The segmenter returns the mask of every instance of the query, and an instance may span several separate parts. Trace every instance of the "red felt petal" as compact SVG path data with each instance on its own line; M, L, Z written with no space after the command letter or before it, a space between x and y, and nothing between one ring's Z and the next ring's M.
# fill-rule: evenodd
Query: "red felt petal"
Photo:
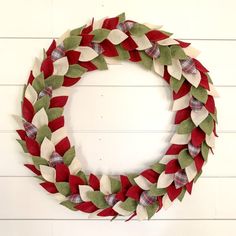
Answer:
M75 78L71 78L64 76L64 79L63 86L68 87L72 86L78 82L81 78L82 77Z
M98 213L97 215L100 216L104 217L109 216L115 216L119 214L113 210L112 207L108 207L110 208L107 208Z
M178 124L190 117L191 112L191 108L190 107L186 107L188 108L185 108L176 112L175 119L175 124Z
M176 189L174 184L171 184L171 185L167 187L167 193L170 200L173 201L179 196L182 190L182 188L180 188Z
M40 71L44 73L44 78L46 78L52 75L53 74L54 66L53 68L53 63L50 57L46 58L42 63L41 66Z
M47 182L40 183L41 186L50 193L52 193L53 194L58 192L56 187L54 183L48 182Z
M94 37L94 35L88 34L81 34L82 38L80 44L80 46L90 46L91 43Z
M105 56L110 57L114 57L119 55L116 49L116 48L109 40L105 39L104 41L99 44L102 46L103 50L104 50L102 54Z
M132 185L130 182L128 177L123 175L121 175L120 178L121 184L121 188L123 192L126 192Z
M125 39L121 44L124 49L128 51L130 51L135 50L138 46L135 42L131 37L129 37Z
M179 42L180 47L185 48L191 45L191 43L185 42L184 42L180 40L174 39Z
M46 52L46 54L48 57L51 56L52 51L56 48L56 42L54 39Z
M97 68L93 63L89 61L87 62L83 62L79 61L78 64L83 67L87 69L87 71L93 71L97 69Z
M33 118L34 114L34 108L32 104L27 100L28 99L24 97L23 103L22 106L22 112L23 118L29 122L31 122Z
M66 137L60 141L55 147L57 153L58 152L62 157L66 151L70 148L70 142L68 138L69 137Z
M144 171L139 175L141 175L151 182L152 183L156 183L158 178L159 174L152 170L152 169L148 169Z
M105 28L110 30L115 29L119 22L119 18L118 17L114 17L112 18L108 18L103 21L102 29L103 28Z
M68 96L57 96L59 97L55 97L51 98L50 103L50 108L60 107L64 107L68 99Z
M191 194L193 185L193 181L191 181L191 182L186 184L185 186L188 193Z
M198 173L199 172L200 172L204 163L204 160L200 152L194 159L195 165Z
M16 130L16 131L22 140L25 140L26 133L25 130Z
M76 194L79 193L79 185L84 185L84 181L78 176L72 175L69 176L69 181L70 189L72 194Z
M189 93L190 89L191 89L191 85L187 82L185 81L177 93L176 94L173 90L173 99L175 100L180 98L184 96L188 93Z
M213 96L208 95L208 99L205 105L206 108L209 112L214 114L215 112L215 102Z
M40 174L41 176L41 172L37 169L36 168L34 165L30 164L25 164L23 165L32 171L32 172L39 176Z
M167 70L167 68L165 65L163 78L169 85L170 81L170 77L171 77Z
M202 72L205 73L209 72L197 59L193 58L193 60L197 69Z
M130 187L126 194L126 196L136 200L137 201L139 201L140 196L143 191L139 186L135 185L131 187Z
M56 182L66 182L68 181L70 172L68 166L63 163L60 163L56 165Z
M165 171L166 174L170 174L175 173L182 168L180 167L178 159L174 159L170 161L169 161L166 166Z
M40 156L40 145L33 139L26 137L25 136L26 146L28 151L31 155L36 156Z
M129 60L133 62L137 62L141 61L141 58L139 52L136 50L131 50L133 51L129 51L130 56Z
M159 41L164 39L169 38L169 36L165 34L158 30L152 30L148 32L147 31L146 35L149 40L154 41Z
M82 29L81 34L89 34L93 29L93 25L94 19L93 17L91 24L86 27Z
M32 84L32 83L34 79L34 77L31 69L30 74L31 75L29 75L27 84Z
M67 50L66 55L68 59L68 61L70 65L72 64L76 64L78 61L81 53L77 51L71 50L69 51L68 52Z
M162 200L163 196L158 196L157 198L158 204L159 206L158 211L162 208L163 204Z
M92 213L97 210L99 209L91 202L84 202L77 204L75 207L76 209L86 213Z
M91 174L90 173L89 180L89 185L95 190L99 190L100 188L100 181L99 180L95 175Z
M201 73L201 77L200 86L208 90L210 90L208 79L207 75L205 73L199 72Z
M166 153L166 155L176 155L180 153L180 151L182 151L185 147L186 149L187 145L182 145L172 144L169 148Z
M64 121L64 116L62 116L60 117L55 119L49 122L48 125L52 132L53 132L62 127L63 127L65 122Z
M199 127L195 127L197 128L194 128L191 134L191 141L194 146L200 146L205 139L205 134Z

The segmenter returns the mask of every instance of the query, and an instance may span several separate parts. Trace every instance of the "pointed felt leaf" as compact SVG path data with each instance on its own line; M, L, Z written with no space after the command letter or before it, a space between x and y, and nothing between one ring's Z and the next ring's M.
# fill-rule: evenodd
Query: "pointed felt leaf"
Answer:
M159 48L160 52L160 56L158 60L162 65L170 65L172 64L171 53L170 48L167 46L161 46L160 44Z
M203 142L201 146L201 153L205 161L207 161L209 152L209 148L205 142Z
M37 157L33 156L32 159L35 166L39 171L40 169L40 165L44 165L48 166L48 161L46 159L39 157Z
M156 163L151 166L152 170L153 170L158 173L161 174L165 169L165 165L158 162Z
M199 125L202 130L208 135L210 135L212 132L214 128L214 121L211 115L207 115L209 116Z
M187 58L187 56L182 48L178 45L173 45L170 47L171 53L172 58L178 59L182 59L183 60Z
M33 104L37 101L38 95L36 91L31 84L28 84L28 85L25 91L25 96L30 103Z
M76 209L74 208L76 204L68 200L61 202L60 204L66 207L71 210L76 211Z
M140 64L142 64L146 69L150 70L152 68L153 62L152 58L148 56L145 52L142 51L139 53L141 58Z
M68 150L67 150L63 156L63 160L66 165L68 166L70 165L72 161L75 156L75 148L74 146L72 147Z
M100 191L106 195L112 194L111 187L111 183L110 179L107 175L103 175L100 180Z
M68 60L67 57L63 57L59 59L54 62L54 70L53 74L56 75L63 76L67 73L69 66Z
M81 75L85 73L86 69L83 67L77 64L73 64L75 65L70 65L68 70L66 76L72 78L76 78L81 77Z
M166 192L166 188L156 188L158 187L154 185L150 188L149 192L150 196L163 196Z
M189 153L187 149L183 149L185 150L182 150L178 156L178 160L181 167L183 169L192 164L194 160L193 159L191 155Z
M130 29L130 33L133 35L137 36L141 36L145 34L149 31L150 31L150 28L142 24L136 23L135 23L133 27Z
M106 70L108 69L107 64L103 56L99 55L101 56L99 56L95 58L91 61L98 69L99 70Z
M155 214L158 209L158 205L159 204L155 203L151 205L148 205L146 208L146 209L148 217L148 219L152 219L150 218Z
M196 125L194 126L198 126L203 120L205 120L209 113L205 107L203 106L201 110L197 111L192 110L191 113L191 118L193 122Z
M44 108L46 111L49 107L50 101L50 97L46 95L46 96L41 97L43 98L38 99L34 105L34 109L36 113L37 112L42 108Z
M79 46L80 43L82 38L81 36L71 36L66 38L65 38L63 42L63 45L66 51L68 51L74 49Z
M51 155L54 150L55 152L55 148L53 143L46 137L43 140L43 141L40 148L40 156L45 159L49 161Z
M148 218L148 216L146 208L140 204L138 204L136 209L137 217L139 220L147 220Z
M48 125L48 117L44 108L41 108L34 116L32 120L32 124L38 128L38 129L45 125Z
M176 92L174 93L178 93L178 92L185 80L186 79L182 76L180 80L179 80L175 78L171 77L170 82L170 84L171 88Z
M120 207L125 210L130 212L135 211L137 204L137 203L134 199L130 198L127 198L125 201L120 204Z
M106 202L105 197L104 199L104 194L102 192L98 191L93 191L91 192L87 192L87 195L91 202L97 207L101 209L103 209L109 207L109 206Z
M51 108L47 110L48 120L51 121L52 121L62 116L64 109L60 107L61 108Z
M188 134L192 132L192 131L195 127L195 126L191 118L190 118L188 119L187 119L181 122L178 127L177 129L177 133L180 134Z
M192 86L191 89L191 93L193 96L194 97L201 102L205 104L207 100L208 96L207 94L207 90L200 86L196 88Z
M82 200L86 202L90 201L90 199L87 194L88 192L92 192L94 191L90 186L86 185L79 185L79 192Z
M157 187L158 189L161 188L165 188L167 187L173 182L174 178L174 174L165 174L165 172L161 172L163 173L159 176L157 183Z
M56 184L55 182L56 189L57 187L58 192L65 196L68 196L70 193L70 187L68 182L57 182Z
M80 52L79 61L85 62L90 61L98 56L98 53L90 47L86 46L80 46L76 48L76 51Z
M111 178L110 176L111 190L112 193L116 193L120 191L121 186L120 181L114 178Z
M49 139L51 138L51 132L50 128L46 125L45 125L41 127L40 127L37 132L36 138L37 142L41 144L45 137Z
M61 87L62 86L64 81L64 77L59 75L53 75L49 77L45 80L45 85L48 87L52 87L52 89L56 89Z
M32 83L32 85L36 92L38 93L44 89L45 87L45 85L43 73L41 73L36 77L35 78Z
M167 68L169 74L173 77L178 80L180 80L182 75L182 68L180 63L178 59L172 59L172 61L171 65L168 65Z
M111 31L110 32L107 38L108 38L108 40L112 42L114 45L118 45L119 44L123 41L129 36L127 35L122 31L118 29L115 29Z
M55 183L56 177L56 170L54 168L44 165L40 165L40 171L43 178L47 181L53 183Z
M96 29L90 34L94 35L93 41L99 43L106 39L108 36L110 32L110 30L106 29Z

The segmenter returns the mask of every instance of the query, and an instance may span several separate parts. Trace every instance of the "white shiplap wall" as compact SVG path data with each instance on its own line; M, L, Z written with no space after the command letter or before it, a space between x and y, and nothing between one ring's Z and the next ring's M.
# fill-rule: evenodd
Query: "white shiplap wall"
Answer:
M174 235L179 236L194 235L235 235L236 225L236 175L234 149L236 142L236 114L235 105L236 93L235 66L236 43L235 12L236 4L234 0L192 0L166 1L148 0L144 1L126 0L90 0L86 1L72 0L0 0L0 65L1 70L0 85L0 105L1 109L0 136L1 163L0 168L0 235L9 236L29 236L33 235L58 236L73 234L102 235ZM165 29L175 33L175 37L188 40L203 52L199 58L210 70L212 77L221 96L217 101L220 122L218 128L220 137L216 144L215 156L211 157L202 177L194 187L192 196L187 196L181 204L177 203L166 211L162 211L149 222L132 221L126 224L119 219L112 222L105 220L88 220L86 215L69 211L61 206L37 185L36 181L23 166L24 158L19 147L15 141L15 124L10 115L19 112L19 99L34 57L38 55L41 49L48 46L53 37L57 37L67 29L81 26L93 16L98 19L105 16L114 16L125 11L128 18L143 22L165 25ZM105 172L111 174L140 170L159 157L165 150L174 127L170 125L174 115L170 110L170 93L163 81L152 73L144 70L133 64L125 63L111 67L107 72L94 72L85 76L73 90L66 113L71 140L77 145L77 152L81 159L84 170L98 173Z

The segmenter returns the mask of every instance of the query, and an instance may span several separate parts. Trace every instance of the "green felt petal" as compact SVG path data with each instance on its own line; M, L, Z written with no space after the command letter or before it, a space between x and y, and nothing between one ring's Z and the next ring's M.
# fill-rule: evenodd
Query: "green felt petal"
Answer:
M56 184L55 182L56 189L57 187L58 192L65 196L68 196L70 193L70 187L68 182L57 182Z
M119 192L119 191L121 187L120 181L114 178L111 178L110 176L111 188L112 193L116 193Z
M61 87L62 86L64 81L64 77L62 76L57 75L53 75L51 76L46 79L45 78L45 83L46 87L50 87L51 85L52 89L56 89Z
M152 185L150 188L149 192L150 196L162 196L166 193L166 189L164 188L157 188L157 186L156 185Z
M96 29L94 30L93 30L91 34L94 35L93 41L96 42L100 43L101 42L106 39L108 35L110 32L110 30L106 29Z
M160 45L159 44L160 56L158 60L161 64L166 65L171 65L172 63L171 56L171 52L169 47L168 46L164 46Z
M149 205L146 207L148 218L149 219L155 214L158 208L159 207L157 203L153 203L155 204Z
M117 45L116 48L117 51L119 56L115 57L115 59L124 60L128 60L130 57L130 55L128 51L124 49L121 45Z
M35 102L34 107L35 113L37 112L42 108L44 108L46 111L49 107L50 103L50 97L47 95L44 96L40 98L40 99Z
M143 51L141 51L139 52L141 59L141 61L139 63L143 65L146 69L151 70L151 69L153 65L153 59L149 56Z
M201 146L201 152L203 157L205 161L207 161L209 152L209 148L206 143L207 142L203 142Z
M120 204L120 207L123 209L127 211L131 211L131 212L136 210L137 204L137 203L134 199L130 198L127 198L125 201Z
M184 76L182 76L180 80L178 80L173 77L170 78L170 86L174 91L176 93L178 92L185 80Z
M178 156L178 160L181 167L183 169L188 166L191 165L194 160L193 159L189 153L187 149L185 149L181 151Z
M28 150L26 146L26 142L25 141L20 139L16 139L19 144L20 144L22 148L25 153L28 153Z
M86 71L87 70L83 67L77 64L72 64L74 65L70 65L68 70L66 74L66 76L72 78L77 78L82 76L80 75L83 75Z
M61 108L51 108L47 110L47 113L49 121L51 121L55 119L60 117L63 113L63 110L65 109Z
M82 38L81 36L70 36L66 38L63 42L64 47L66 51L74 49L79 46L80 43Z
M71 32L70 30L70 35L73 36L79 36L81 33L83 29L83 27L84 29L86 25L83 26L75 29L74 28Z
M71 210L76 211L76 209L74 208L76 204L68 200L61 202L60 204L66 207Z
M84 172L82 171L80 171L75 175L81 178L84 182L86 185L87 181L88 183L87 178Z
M119 23L124 22L126 19L125 13L124 12L122 13L117 16L119 19Z
M194 97L198 100L203 103L207 103L206 102L208 98L207 90L200 86L199 85L196 89L193 85L191 88L191 93L193 96Z
M44 77L43 73L41 73L36 77L35 78L32 83L33 88L38 92L36 93L40 93L45 87Z
M70 165L72 161L75 156L75 148L74 146L72 147L64 153L63 158L64 163L68 166Z
M104 199L104 194L102 192L98 191L90 191L92 192L87 192L87 196L95 206L99 208L99 209L103 209L109 207L109 206L106 202L105 197Z
M186 134L191 133L191 132L195 127L195 126L191 118L189 118L183 121L178 125L177 132L179 134Z
M130 173L132 174L128 174L127 176L129 180L132 185L136 185L136 181L135 183L134 178L136 178L138 175L134 173Z
M213 114L214 113L210 113L210 114L216 123L218 123L217 116L217 109L215 107L215 113Z
M35 166L39 171L40 169L40 167L38 166L43 165L47 165L48 167L48 161L46 159L39 157L37 157L33 156L32 159Z
M214 121L211 115L209 114L207 118L203 121L202 121L200 125L199 125L202 130L208 135L209 135L213 132L214 126Z
M100 55L99 56L95 58L91 61L98 69L99 70L107 70L108 68L107 64L104 58Z
M178 195L178 200L181 202L183 199L185 195L186 191L185 187L184 189L183 187L182 190L179 196Z
M149 31L150 31L150 28L142 24L136 23L135 23L133 27L130 29L130 33L133 35L137 36L141 36L145 34Z
M202 173L202 169L200 172L198 172L194 179L194 183L198 180Z
M187 56L182 48L178 45L173 45L170 47L171 53L172 58L179 59L186 59L187 57Z
M158 173L160 174L164 171L166 166L163 164L156 162L158 163L156 163L151 166L152 170L153 170Z
M50 129L47 125L43 125L45 126L40 127L37 132L36 139L37 142L41 144L46 136L50 141L52 133Z

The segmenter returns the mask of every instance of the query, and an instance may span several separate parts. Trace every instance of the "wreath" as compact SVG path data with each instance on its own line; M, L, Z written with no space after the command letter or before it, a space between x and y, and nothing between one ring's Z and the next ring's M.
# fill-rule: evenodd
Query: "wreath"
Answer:
M22 116L17 118L21 126L17 131L20 137L18 141L31 160L25 166L31 170L40 180L40 185L46 190L60 200L60 204L74 211L80 211L94 215L104 217L128 216L128 220L137 215L138 219L149 219L163 207L168 208L175 199L182 200L186 192L191 193L193 184L202 173L202 168L208 157L209 150L212 151L216 134L216 129L217 118L214 98L217 94L207 70L196 58L198 51L190 46L190 43L171 38L171 33L161 30L159 26L144 24L125 19L125 14L101 20L66 32L57 41L53 40L49 48L43 51L43 59L36 59L23 93L22 110ZM67 88L76 84L84 73L96 70L106 70L110 60L127 60L141 64L146 69L153 70L169 84L173 95L173 111L176 111L174 122L176 129L170 141L170 145L162 158L140 173L115 177L105 175L97 176L93 174L85 175L75 153L75 148L71 145L66 132L64 124L63 108L68 100Z

